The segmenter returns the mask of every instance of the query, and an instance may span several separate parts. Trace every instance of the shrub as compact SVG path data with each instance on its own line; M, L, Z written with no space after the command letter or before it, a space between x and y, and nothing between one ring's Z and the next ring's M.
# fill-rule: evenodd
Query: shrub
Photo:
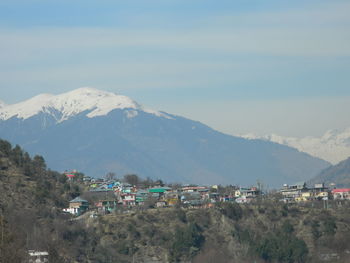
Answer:
M304 262L308 253L308 249L304 241L293 236L286 238L282 236L272 235L267 237L266 237L261 240L256 247L256 251L261 258L267 261L288 262L288 263L297 262Z
M224 202L226 203L221 203L219 206L221 213L233 220L238 220L242 218L242 209L238 204L234 203Z
M326 234L324 235L332 236L336 233L336 229L337 229L336 223L334 217L328 216L330 217L325 218L324 222L323 223L323 232Z
M182 228L178 227L175 231L173 242L171 246L171 256L173 261L177 261L180 257L187 256L193 256L200 248L204 241L204 237L201 233L201 229L199 227L196 223L191 223L186 226Z

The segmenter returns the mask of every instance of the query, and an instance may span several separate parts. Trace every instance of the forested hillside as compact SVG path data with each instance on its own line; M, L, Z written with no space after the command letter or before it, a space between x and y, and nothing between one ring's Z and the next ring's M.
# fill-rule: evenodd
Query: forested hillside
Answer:
M0 140L0 217L2 238L0 245L0 262L4 263L13 262L22 262L23 258L27 255L27 250L31 249L46 250L50 251L52 262L60 262L55 259L58 248L62 249L63 243L59 241L58 234L59 225L63 225L67 218L61 211L63 207L67 207L68 201L80 194L80 189L78 184L71 184L67 182L66 177L61 174L46 169L46 165L42 156L35 156L32 158L18 146L12 148L11 144L6 141Z
M0 263L23 262L29 249L48 251L50 263L67 262L89 262L93 263L118 262L218 262L344 262L348 262L350 250L350 205L345 201L329 202L327 210L323 208L323 202L309 202L308 206L280 203L277 196L257 200L253 203L242 205L227 202L217 203L214 207L205 209L188 209L177 207L170 208L122 210L117 213L90 217L88 213L80 217L73 217L62 213L62 208L67 206L69 200L81 194L84 186L80 181L68 182L63 175L46 169L44 158L39 156L31 157L17 146L13 148L7 141L0 141L0 226L1 230L0 251Z

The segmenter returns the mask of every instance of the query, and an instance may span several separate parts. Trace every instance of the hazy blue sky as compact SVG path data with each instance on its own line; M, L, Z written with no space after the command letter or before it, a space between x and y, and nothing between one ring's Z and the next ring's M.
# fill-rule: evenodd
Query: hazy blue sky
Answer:
M166 111L201 121L219 130L232 134L254 132L259 134L272 133L293 136L320 135L328 129L350 127L350 1L266 0L154 0L135 1L43 0L0 0L0 99L8 103L14 103L41 93L60 93L84 86L89 86L128 95L148 107Z

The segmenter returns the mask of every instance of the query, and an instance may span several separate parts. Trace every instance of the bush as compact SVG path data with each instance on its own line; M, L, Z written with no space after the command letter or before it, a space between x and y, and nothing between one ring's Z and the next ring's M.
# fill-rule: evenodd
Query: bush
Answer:
M323 222L323 231L325 235L332 236L336 233L337 226L336 225L335 218L331 216L327 217L326 217Z
M256 248L258 255L263 259L267 261L288 262L288 263L297 262L304 262L308 253L308 249L304 241L293 236L286 239L279 237L275 235L271 235L270 237L266 237L262 239L259 243Z
M176 216L181 222L186 223L187 221L187 219L186 214L184 210L180 208L175 208L175 212Z
M320 233L319 228L320 226L319 221L315 220L312 220L311 225L311 232L314 240L316 240L321 237L321 231Z
M204 237L201 233L201 229L199 227L196 223L192 223L182 228L178 227L175 231L173 242L171 248L171 254L173 261L177 261L180 257L193 256L200 248L204 241Z
M293 234L294 228L289 221L285 221L282 225L279 231L275 233L267 233L264 238L257 242L256 241L255 249L257 253L260 257L266 261L286 262L290 263L297 262L305 262L306 258L308 254L308 249L306 243L302 240L298 238Z
M242 209L238 204L234 203L225 202L220 204L219 203L219 208L222 214L223 214L233 220L238 220L242 218Z

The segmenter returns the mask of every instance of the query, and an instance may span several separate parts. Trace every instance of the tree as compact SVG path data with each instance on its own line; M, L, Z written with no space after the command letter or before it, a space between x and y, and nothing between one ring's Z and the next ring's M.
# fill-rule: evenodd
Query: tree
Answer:
M141 182L141 184L142 184L144 188L148 188L154 186L154 181L149 177L146 178L146 179Z
M160 179L159 179L155 181L155 185L163 187L164 186L164 182Z
M132 185L138 185L140 183L140 179L137 175L133 174L128 174L124 176L124 181Z
M306 243L301 239L297 238L294 234L294 228L289 221L285 221L282 225L280 229L275 233L271 233L267 235L255 244L256 251L260 257L266 261L279 262L286 262L290 263L295 262L305 262L308 253L308 249Z
M105 176L105 180L109 181L116 180L117 179L117 175L115 173L111 172L107 173Z
M204 237L201 233L201 228L195 223L190 222L187 226L183 227L178 227L176 228L171 249L171 254L174 261L178 262L179 258L183 256L188 256L193 253L196 253L204 242Z
M39 155L35 155L33 159L33 164L36 171L37 172L41 172L46 169L46 165L45 161L43 157Z
M9 156L11 152L12 146L9 142L4 140L0 140L0 150L5 156Z
M323 223L323 231L326 235L331 236L333 236L336 232L337 227L336 225L335 218L331 216L327 217L326 217Z
M233 203L225 202L218 205L220 210L222 213L223 214L233 220L238 220L242 218L243 212L241 207L237 203Z
M11 158L16 164L17 165L21 167L23 166L24 159L23 154L23 152L21 148L19 147L21 146L16 145L13 149L12 151Z

